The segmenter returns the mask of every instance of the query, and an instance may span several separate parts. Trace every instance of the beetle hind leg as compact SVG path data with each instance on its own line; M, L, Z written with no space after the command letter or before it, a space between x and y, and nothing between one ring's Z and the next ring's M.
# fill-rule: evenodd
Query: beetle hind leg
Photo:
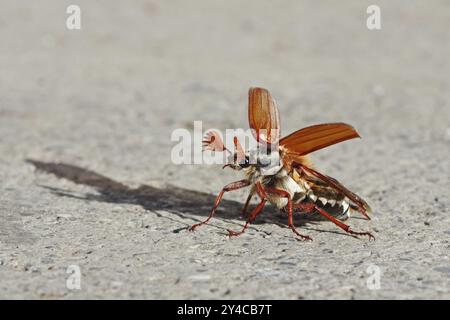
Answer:
M371 240L375 240L375 237L369 232L357 232L352 230L350 226L346 224L334 217L328 213L323 209L313 203L297 203L299 204L294 204L295 208L297 208L307 213L311 213L315 210L320 214L329 220L349 234L357 237L358 236L368 236L370 241Z

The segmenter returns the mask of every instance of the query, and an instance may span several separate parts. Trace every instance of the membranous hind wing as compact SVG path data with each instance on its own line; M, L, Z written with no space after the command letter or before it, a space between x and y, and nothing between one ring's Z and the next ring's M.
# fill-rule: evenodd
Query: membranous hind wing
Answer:
M291 176L297 183L303 186L307 185L307 190L312 192L312 195L319 199L324 199L332 206L341 203L346 197L343 193L337 190L324 181L299 169L300 165L295 163L296 168L293 169ZM326 203L321 203L324 205Z
M349 199L351 202L351 207L359 212L369 220L370 220L369 214L372 212L370 207L367 202L360 197L356 194L348 189L335 179L329 176L327 176L311 168L304 165L298 164L294 164L297 170L299 170L308 176L313 177L321 181L328 186L332 188Z
M317 150L321 149L340 142L355 138L360 137L356 130L350 125L343 123L328 123L326 124L315 125L301 129L285 137L280 140L280 152L283 162L291 172L295 167L301 173L307 174L306 179L314 177L317 180L330 187L340 194L345 195L352 203L353 207L368 219L371 219L368 215L371 211L369 205L357 195L349 190L335 179L322 174L311 167L311 165L307 160L306 155ZM335 195L331 199L339 199L339 196Z

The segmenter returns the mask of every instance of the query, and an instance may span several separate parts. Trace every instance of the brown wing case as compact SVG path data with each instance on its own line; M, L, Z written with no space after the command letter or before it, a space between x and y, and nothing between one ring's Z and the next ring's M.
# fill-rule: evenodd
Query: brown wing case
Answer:
M310 126L299 130L285 137L280 140L280 146L284 154L294 154L298 156L301 156L337 143L347 140L359 137L359 135L353 127L344 123L328 123L326 124L322 124Z
M278 142L280 133L280 122L278 109L275 102L266 88L249 88L249 101L248 110L249 124L255 139L259 142L274 144Z

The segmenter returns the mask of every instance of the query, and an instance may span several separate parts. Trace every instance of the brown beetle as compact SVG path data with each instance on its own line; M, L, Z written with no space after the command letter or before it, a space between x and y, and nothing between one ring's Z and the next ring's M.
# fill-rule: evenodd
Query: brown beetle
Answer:
M309 236L300 234L296 229L293 222L293 210L309 213L316 212L328 219L351 235L358 236L366 235L371 239L375 239L370 232L355 232L346 224L341 221L348 218L351 210L356 210L370 220L369 214L371 210L368 204L360 197L345 187L335 179L325 175L314 169L307 155L312 152L340 142L360 136L352 126L344 123L330 123L315 125L301 129L285 137L280 139L280 123L278 109L268 90L261 88L250 88L249 93L249 104L248 108L249 124L253 134L259 145L265 147L254 150L244 151L236 137L234 140L235 150L229 163L224 166L243 171L247 178L226 185L219 194L209 215L205 221L191 226L191 231L208 222L213 216L225 192L239 189L250 186L251 190L244 207L243 211L245 215L251 199L255 194L259 197L259 203L249 214L245 225L241 231L237 232L228 230L230 236L237 236L243 233L247 227L261 212L267 201L287 212L289 226L296 235L305 240L312 240ZM227 150L224 145L218 133L213 131L208 133L204 142L205 149L219 152ZM334 216L324 209L331 208L338 210L338 214Z

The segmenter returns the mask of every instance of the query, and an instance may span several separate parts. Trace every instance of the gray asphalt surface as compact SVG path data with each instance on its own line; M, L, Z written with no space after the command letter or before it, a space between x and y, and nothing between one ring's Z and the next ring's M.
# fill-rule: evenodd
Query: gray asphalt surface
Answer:
M450 298L450 200L449 196L450 118L450 7L447 1L375 1L382 9L382 30L370 32L366 27L366 8L374 1L245 1L130 1L22 1L2 0L0 20L0 298L76 299L81 298L148 298L299 299ZM373 230L376 242L350 237L328 222L295 219L299 230L315 239L311 242L298 242L286 225L286 216L269 207L244 236L228 240L226 228L239 229L243 222L239 216L245 192L230 193L212 223L191 234L186 227L204 218L222 186L242 176L213 165L174 165L171 161L171 132L178 127L192 130L193 120L202 120L205 128L247 128L247 89L254 85L267 87L278 101L284 134L314 123L344 121L356 127L364 139L348 141L313 154L315 165L365 198L374 208L373 220L349 219L355 230ZM82 30L72 31L65 29L66 7L75 2L82 8ZM66 285L69 265L78 265L81 272L81 290L71 290ZM366 283L377 266L381 272L379 289L373 290Z

